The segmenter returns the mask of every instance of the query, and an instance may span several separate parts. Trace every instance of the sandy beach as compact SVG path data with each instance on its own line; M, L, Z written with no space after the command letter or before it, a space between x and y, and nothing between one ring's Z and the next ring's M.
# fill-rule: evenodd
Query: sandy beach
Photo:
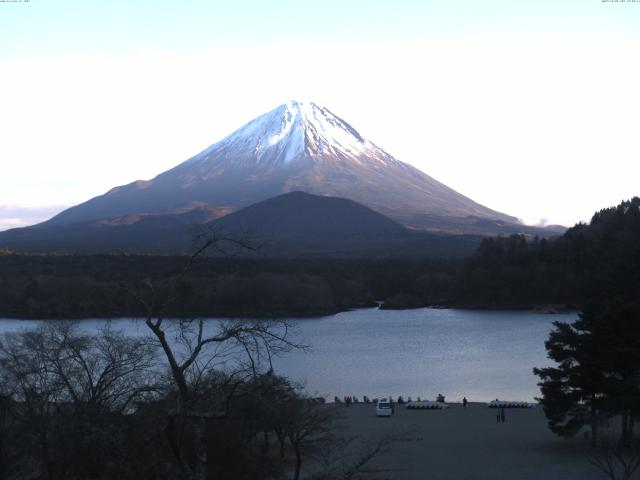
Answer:
M358 435L368 439L375 439L391 432L402 432L400 441L392 445L388 454L377 459L374 466L391 469L375 478L391 478L401 480L469 480L473 479L556 480L586 480L607 478L587 462L586 455L591 448L587 440L566 440L558 437L548 430L542 408L522 409L506 409L506 423L496 423L496 410L487 408L486 404L472 403L464 410L460 404L452 404L447 410L406 410L403 405L397 406L395 415L390 418L379 418L374 415L374 405L361 404L338 407L344 415L341 421L346 435Z

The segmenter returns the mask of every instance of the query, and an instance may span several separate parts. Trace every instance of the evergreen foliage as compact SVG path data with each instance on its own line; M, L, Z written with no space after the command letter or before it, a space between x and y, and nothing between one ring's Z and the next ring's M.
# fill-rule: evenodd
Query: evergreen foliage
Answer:
M533 307L540 305L556 304L579 308L595 299L624 297L632 298L640 293L640 197L635 197L614 207L601 210L594 215L589 225L580 223L571 228L562 236L548 240L536 238L529 240L521 235L485 239L474 254L464 264L463 270L456 282L455 304L460 305L503 308L508 307Z
M623 418L622 441L629 441L631 420L640 416L640 312L640 306L636 303L624 303L612 302L592 304L585 308L573 325L555 321L555 327L545 345L549 356L557 363L556 367L534 369L534 373L541 378L542 402L551 430L560 435L569 437L574 436L584 425L590 425L594 442L597 436L597 425L615 416Z
M571 324L556 322L546 346L550 358L557 362L557 367L533 369L541 380L542 401L551 429L562 436L573 436L585 425L591 425L594 443L597 435L597 426L614 417L621 418L621 442L627 444L632 441L634 421L640 417L640 248L640 198L636 197L615 207L599 211L594 215L590 225L577 225L554 243L553 248L564 255L569 267L581 281L583 296L590 299L583 308L578 320Z

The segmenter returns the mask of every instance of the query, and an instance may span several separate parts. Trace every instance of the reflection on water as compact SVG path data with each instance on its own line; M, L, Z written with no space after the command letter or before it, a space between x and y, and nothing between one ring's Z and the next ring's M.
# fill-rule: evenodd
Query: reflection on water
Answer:
M543 345L555 320L570 322L576 318L576 314L547 315L528 312L422 309L398 311L363 309L315 319L293 319L298 341L311 346L308 352L292 352L275 361L276 370L296 380L304 382L309 393L328 397L350 395L374 397L378 396L399 395L434 399L438 393L444 394L447 400L456 401L465 396L471 401L487 401L493 399L533 400L539 393L531 368L550 364ZM123 319L111 320L112 327L124 330L131 335L143 335L147 333L143 322ZM38 325L39 321L0 320L0 333ZM104 324L104 320L88 319L81 322L84 331L97 332Z

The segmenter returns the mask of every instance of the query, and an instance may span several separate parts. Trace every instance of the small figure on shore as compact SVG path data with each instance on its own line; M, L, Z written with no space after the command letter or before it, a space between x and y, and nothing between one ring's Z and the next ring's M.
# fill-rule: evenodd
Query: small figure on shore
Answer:
M466 408L468 403L467 399L465 398L467 397L463 397L462 402L463 408Z
M445 396L440 393L437 396L437 397L436 401L440 403L444 403L445 401Z
M501 423L505 423L506 418L505 415L505 408L503 405L500 410L500 419Z

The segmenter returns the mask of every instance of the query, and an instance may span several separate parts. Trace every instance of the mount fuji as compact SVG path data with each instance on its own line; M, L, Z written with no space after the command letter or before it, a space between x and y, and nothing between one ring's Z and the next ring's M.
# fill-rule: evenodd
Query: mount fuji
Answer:
M103 219L117 222L130 222L148 215L184 214L195 209L207 211L206 219L219 217L255 203L288 192L301 191L321 196L341 197L356 201L414 230L448 233L494 234L498 231L519 231L526 227L519 225L516 218L484 207L413 167L398 160L362 136L349 124L325 108L312 103L288 102L257 118L195 156L150 180L141 180L114 188L105 194L64 211L42 225L59 226Z

